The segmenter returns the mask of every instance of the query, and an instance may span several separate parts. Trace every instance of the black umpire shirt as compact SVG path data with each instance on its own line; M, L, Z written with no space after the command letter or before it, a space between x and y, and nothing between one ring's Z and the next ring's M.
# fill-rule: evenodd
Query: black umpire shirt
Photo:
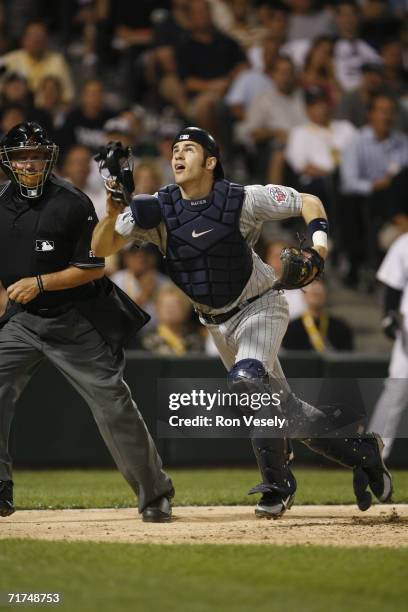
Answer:
M13 184L9 182L0 190L0 280L5 288L23 278L60 271L71 266L87 269L104 266L104 259L94 257L90 247L93 230L98 220L93 204L87 196L66 181L52 175L44 187L43 195L37 199L30 200L19 197ZM28 304L30 308L50 308L64 305L79 297L84 297L91 288L89 284L67 290L44 292Z

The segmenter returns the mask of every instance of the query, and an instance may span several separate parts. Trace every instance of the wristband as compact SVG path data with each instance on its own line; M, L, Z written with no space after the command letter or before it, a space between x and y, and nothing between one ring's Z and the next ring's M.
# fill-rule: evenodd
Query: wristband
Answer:
M37 275L36 277L38 288L40 293L44 293L44 288L42 279L41 275Z
M316 218L311 221L308 225L308 232L311 239L313 245L323 247L327 249L328 243L327 245L328 234L329 228L327 219L322 218Z

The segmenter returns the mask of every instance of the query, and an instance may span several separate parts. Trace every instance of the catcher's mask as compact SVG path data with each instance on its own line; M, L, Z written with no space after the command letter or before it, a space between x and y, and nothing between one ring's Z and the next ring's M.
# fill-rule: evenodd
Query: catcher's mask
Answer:
M38 124L34 122L24 122L13 127L0 141L0 166L11 180L17 187L21 196L28 199L36 199L42 195L44 186L55 165L58 155L58 146L49 139L44 129Z

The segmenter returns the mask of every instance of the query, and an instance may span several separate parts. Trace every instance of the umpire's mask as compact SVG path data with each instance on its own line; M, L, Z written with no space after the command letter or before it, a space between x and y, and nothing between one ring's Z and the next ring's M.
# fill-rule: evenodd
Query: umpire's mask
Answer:
M13 127L0 141L0 165L6 174L18 188L20 195L29 199L35 199L42 195L44 185L50 174L57 160L58 152L58 146L49 139L44 129L38 124L34 122L24 122Z

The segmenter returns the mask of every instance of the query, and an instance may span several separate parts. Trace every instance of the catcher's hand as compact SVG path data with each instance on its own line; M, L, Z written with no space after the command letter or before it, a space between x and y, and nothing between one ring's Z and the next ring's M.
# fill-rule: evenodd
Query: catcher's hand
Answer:
M280 257L282 264L282 272L280 278L275 281L273 288L277 290L286 289L288 290L301 288L309 284L323 273L324 265L324 260L316 250L311 247L302 248L289 247L282 249Z

